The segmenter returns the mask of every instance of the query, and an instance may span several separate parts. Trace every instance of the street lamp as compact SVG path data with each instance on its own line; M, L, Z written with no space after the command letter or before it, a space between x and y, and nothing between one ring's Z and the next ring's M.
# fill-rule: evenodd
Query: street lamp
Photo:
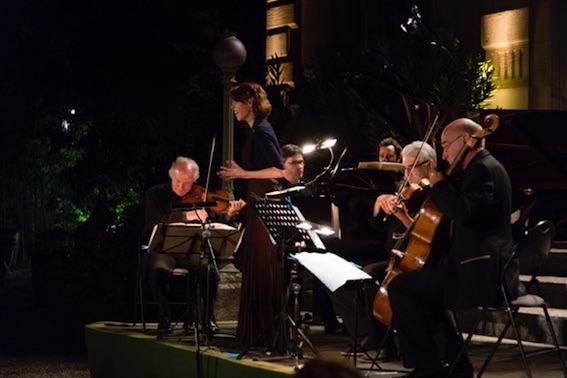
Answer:
M236 82L235 77L236 71L246 62L247 53L246 49L242 42L232 33L227 33L216 45L213 52L213 59L216 65L222 70L223 76L223 149L222 160L223 164L228 160L234 160L234 121L231 109L231 103L230 92L232 87ZM223 182L223 189L228 192L231 198L233 198L233 182L230 180Z

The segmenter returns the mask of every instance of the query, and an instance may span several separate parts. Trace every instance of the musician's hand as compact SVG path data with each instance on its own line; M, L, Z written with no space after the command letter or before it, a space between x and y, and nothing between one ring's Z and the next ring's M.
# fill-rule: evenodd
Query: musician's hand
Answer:
M408 210L404 203L403 202L395 209L397 210L393 211L393 215L397 218L403 223L406 228L409 228L413 221L413 219L409 214Z
M246 171L233 160L229 160L226 162L226 166L221 166L220 169L221 169L217 174L221 179L226 180L232 180L236 179L245 178Z
M206 210L204 209L195 209L197 210L192 210L185 212L186 220L187 221L196 221L203 222L208 218L208 214Z
M242 208L246 206L246 202L244 200L240 199L239 200L235 200L229 201L229 206L227 214L230 218L236 215Z
M432 169L429 172L428 177L430 182L430 186L432 187L440 181L441 181L445 180L445 176L442 172Z
M375 202L373 214L376 216L380 213L380 209L389 215L396 211L397 206L395 202L396 202L395 196L390 194L384 194L379 196L378 196Z

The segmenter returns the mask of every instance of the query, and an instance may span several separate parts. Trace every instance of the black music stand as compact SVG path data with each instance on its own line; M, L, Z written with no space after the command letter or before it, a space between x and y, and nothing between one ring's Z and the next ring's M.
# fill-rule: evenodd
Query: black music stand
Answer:
M357 367L358 337L358 305L363 293L365 284L374 280L371 276L354 265L341 257L329 252L325 253L318 253L303 252L292 255L292 257L305 267L327 287L332 293L341 287L347 285L353 287L355 292L354 301L355 310L354 315L354 333L352 336L352 343L349 349L352 353L354 366ZM377 362L378 354L374 358L366 351L363 352L372 363L370 368L365 369L372 371L375 365L379 371L395 372L391 370L384 370ZM383 346L384 340L379 348ZM350 353L347 352L347 358Z
M356 367L357 362L358 336L358 305L360 298L360 294L363 290L364 284L374 279L371 276L344 259L330 252L324 253L315 253L304 252L292 255L300 264L304 266L328 288L332 293L344 285L352 285L355 289L355 312L354 317L355 321L354 328L353 343L352 347L354 364ZM367 357L371 359L378 367L381 370L375 361L367 354Z
M218 280L219 275L215 252L219 254L225 254L237 244L242 231L220 223L171 223L169 224L158 224L154 226L149 245L148 253L159 253L184 254L190 261L192 266L197 266L201 275L202 262L205 257L208 261L207 272L207 285L204 300L206 306L203 313L200 308L196 309L197 313L195 318L198 322L203 315L207 320L211 311L208 307L210 302L209 274L213 273ZM200 285L200 276L197 281L197 305L203 298ZM211 332L207 329L208 325L201 321L201 326L204 331L209 331L205 334L211 337Z
M210 280L211 274L215 274L215 279L219 280L219 273L214 250L221 251L236 245L242 231L226 225L218 223L203 222L205 223L181 223L159 224L155 225L150 239L149 248L149 253L160 253L183 254L190 260L192 266L197 266L199 276L195 278L196 286L194 340L196 344L197 377L201 377L201 363L200 352L201 340L203 339L208 347L214 332L210 329L209 320L211 311L210 307L211 301ZM203 270L203 259L207 259L206 283L205 296L201 287ZM187 297L186 312L186 320L189 315L189 297ZM187 319L184 328L184 333L188 334L188 324ZM204 302L205 309L200 308Z
M189 224L181 223L161 223L154 225L150 239L147 253L153 253L176 254L183 255L192 264L199 264L199 248L202 229L199 224ZM186 334L189 329L190 314L191 310L189 293L190 283L189 275L187 278L187 290L186 307L184 315L184 322L183 330Z
M290 203L284 200L255 199L250 203L266 228L274 244L279 244L282 269L286 269L286 261L289 254L287 247L291 245L295 249L308 247L312 249L324 249L324 246L315 233L309 230L297 228L296 226L305 220L300 211ZM303 340L312 350L317 357L319 353L305 334L297 325L299 318L299 311L298 296L302 286L295 282L297 275L297 263L293 262L286 291L282 295L280 311L274 321L278 320L278 325L272 348L296 360L296 368L298 359L303 358L303 352L300 346L299 337ZM292 291L295 297L294 306L294 313L295 319L286 311ZM291 328L292 340L288 340L288 345L286 345L286 323L290 324ZM248 351L253 343L244 347L236 359L241 359ZM257 336L258 340L263 334Z
M183 223L160 223L155 225L152 232L149 243L148 253L162 253L185 254L194 254L196 250L196 243L200 238L202 228L199 223Z

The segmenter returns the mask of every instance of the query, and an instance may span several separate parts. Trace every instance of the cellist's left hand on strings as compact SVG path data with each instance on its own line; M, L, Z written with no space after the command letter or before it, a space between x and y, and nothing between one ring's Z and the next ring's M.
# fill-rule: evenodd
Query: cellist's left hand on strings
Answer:
M221 179L226 180L231 180L245 178L246 171L233 160L229 160L226 162L226 166L221 166L220 171L216 173Z
M229 201L229 208L227 212L227 216L231 217L235 216L242 208L246 206L246 202L244 200L240 199L239 200L235 200Z

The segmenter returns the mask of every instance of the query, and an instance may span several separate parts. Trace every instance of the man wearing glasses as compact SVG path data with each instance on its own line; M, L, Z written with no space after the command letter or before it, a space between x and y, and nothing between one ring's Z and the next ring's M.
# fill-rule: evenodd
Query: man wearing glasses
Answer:
M452 165L463 150L463 160L458 164L461 169L458 180L432 169L428 175L432 186L429 193L429 199L452 223L452 234L447 242L448 248L438 269L413 271L398 275L389 283L389 298L405 367L414 369L410 377L448 377L447 366L459 352L462 341L447 316L447 309L455 310L481 306L496 306L500 302L498 280L502 258L510 255L513 247L510 219L512 197L510 179L505 169L484 147L484 140L479 140L472 148L466 143L482 132L482 127L470 119L460 118L447 125L440 136L444 160ZM473 377L473 368L466 357L452 371L460 377ZM434 335L444 342L442 346L435 342ZM441 347L447 352L444 356ZM509 287L517 287L517 283Z

